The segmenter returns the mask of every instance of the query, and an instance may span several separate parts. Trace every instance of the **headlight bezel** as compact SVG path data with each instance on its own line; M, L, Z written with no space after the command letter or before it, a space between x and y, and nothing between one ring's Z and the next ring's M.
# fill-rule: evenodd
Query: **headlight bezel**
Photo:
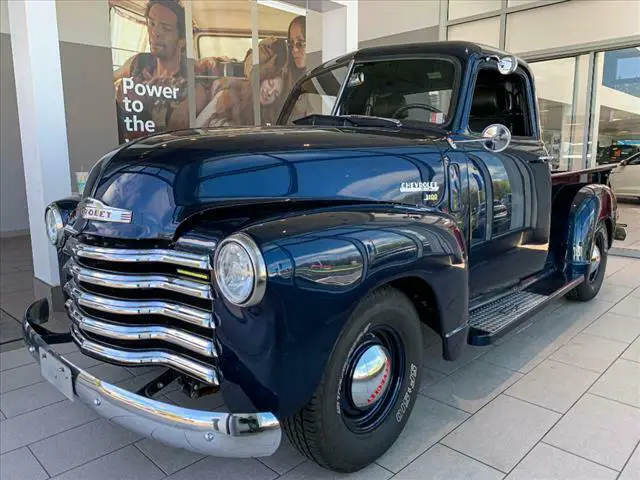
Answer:
M232 304L239 307L250 307L256 305L262 301L266 290L267 270L262 253L256 242L246 233L239 232L231 235L222 240L217 247L213 258L214 277L220 291L225 299ZM220 276L221 269L218 266L221 254L224 248L230 244L235 244L245 251L250 261L253 272L253 279L251 291L247 297L241 301L234 300L225 294Z
M61 246L64 236L64 223L61 211L55 204L49 204L45 210L45 227L46 233L50 243L54 246L57 247ZM49 227L49 222L48 218L51 213L52 216L55 223L55 238L52 237Z

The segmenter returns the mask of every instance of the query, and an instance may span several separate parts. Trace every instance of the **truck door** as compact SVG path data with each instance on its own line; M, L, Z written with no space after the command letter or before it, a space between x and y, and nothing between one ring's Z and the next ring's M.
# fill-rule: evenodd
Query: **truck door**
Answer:
M480 143L466 144L469 167L469 193L476 191L480 194L470 201L471 208L477 204L475 217L471 212L470 219L470 293L473 297L512 286L527 277L543 270L547 259L550 226L551 188L550 172L535 120L534 94L530 78L522 68L510 75L500 74L494 66L486 62L479 65L468 117L468 132L471 137L480 136L483 129L491 124L499 123L508 127L512 134L512 141L507 149L499 153L486 151Z

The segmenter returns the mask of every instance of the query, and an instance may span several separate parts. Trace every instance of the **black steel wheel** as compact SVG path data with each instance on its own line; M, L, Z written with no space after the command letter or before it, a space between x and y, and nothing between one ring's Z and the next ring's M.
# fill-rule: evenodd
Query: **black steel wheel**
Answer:
M284 429L293 445L306 456L326 468L341 472L352 472L365 467L374 461L391 446L406 424L416 400L419 388L422 352L422 335L419 318L413 304L401 291L385 286L362 300L343 329L331 354L321 381L309 403L298 413L283 421Z
M598 293L604 280L608 255L607 248L607 227L601 222L597 228L595 233L590 255L590 263L585 274L584 282L569 292L566 296L569 299L579 301L588 301L595 297Z

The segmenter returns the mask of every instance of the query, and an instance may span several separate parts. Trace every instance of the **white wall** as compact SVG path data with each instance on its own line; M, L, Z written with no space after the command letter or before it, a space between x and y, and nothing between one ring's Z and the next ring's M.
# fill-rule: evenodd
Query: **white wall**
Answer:
M634 0L575 0L511 14L507 15L506 50L516 53L563 47L620 38L640 34L640 1Z
M106 47L110 48L111 44L109 21L109 9L108 0L56 0L56 5L59 39L62 42L69 42L90 45Z
M448 18L452 20L497 10L501 8L502 0L449 0L448 14Z
M438 25L440 2L436 0L419 1L413 0L358 0L358 38L361 42L373 39Z
M0 1L0 33L10 33L10 30L8 16L8 3L4 1Z
M480 43L486 45L494 47L499 47L499 43L500 21L499 16L462 24L454 25L448 28L447 37L448 40L462 40Z

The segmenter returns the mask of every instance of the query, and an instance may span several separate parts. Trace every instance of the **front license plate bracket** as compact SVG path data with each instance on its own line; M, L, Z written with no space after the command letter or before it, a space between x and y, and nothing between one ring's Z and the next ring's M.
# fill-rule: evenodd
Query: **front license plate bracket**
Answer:
M41 349L39 352L41 372L42 376L48 381L70 400L74 402L73 379L70 368L64 364L52 354Z

